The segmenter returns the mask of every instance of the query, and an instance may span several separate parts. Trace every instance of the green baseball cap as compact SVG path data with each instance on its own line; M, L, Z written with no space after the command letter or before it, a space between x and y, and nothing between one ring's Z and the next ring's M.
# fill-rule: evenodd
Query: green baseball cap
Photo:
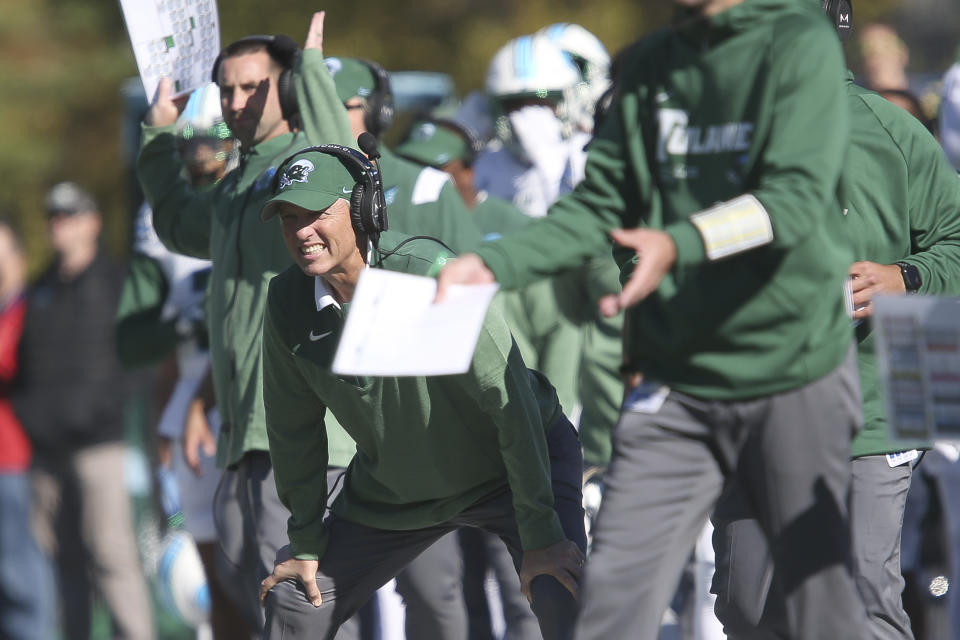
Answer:
M325 63L334 81L337 94L341 102L345 103L353 97L368 98L376 87L376 80L372 71L368 66L359 60L352 58L327 57Z
M275 195L266 203L261 211L261 220L266 221L276 215L282 203L289 203L310 211L320 211L326 209L339 199L350 200L353 189L360 176L354 176L351 167L342 159L330 154L317 151L305 151L292 157L278 169L279 173Z
M406 139L394 148L395 153L418 163L440 168L453 160L461 159L468 155L469 150L467 142L464 138L447 127L432 121L418 121L413 124Z

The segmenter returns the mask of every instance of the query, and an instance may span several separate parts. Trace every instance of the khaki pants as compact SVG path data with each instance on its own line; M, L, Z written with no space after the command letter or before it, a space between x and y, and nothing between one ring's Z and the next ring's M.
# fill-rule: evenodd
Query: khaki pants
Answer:
M126 448L123 443L108 443L88 447L56 457L38 455L32 475L34 499L34 526L38 542L56 561L63 614L62 625L64 637L70 640L89 638L91 597L94 589L101 594L107 605L119 638L130 640L152 640L155 636L151 603L135 539L129 495L126 491L125 472Z

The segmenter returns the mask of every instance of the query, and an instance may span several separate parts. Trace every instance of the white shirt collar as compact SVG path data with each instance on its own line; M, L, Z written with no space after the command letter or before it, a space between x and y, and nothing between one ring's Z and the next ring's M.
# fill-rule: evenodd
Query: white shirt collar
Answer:
M341 308L340 304L336 301L320 276L315 276L315 299L317 311L320 311L328 306L333 305L338 309Z

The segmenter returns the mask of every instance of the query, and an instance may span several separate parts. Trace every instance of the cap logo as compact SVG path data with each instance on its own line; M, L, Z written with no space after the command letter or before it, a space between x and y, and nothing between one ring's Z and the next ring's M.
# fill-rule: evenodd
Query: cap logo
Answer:
M324 61L331 75L335 75L341 70L343 65L340 59L335 57L331 57L324 60Z
M295 182L306 183L309 175L315 168L313 163L305 158L297 161L285 170L281 176L279 183L280 190L285 189L290 186Z
M424 123L416 129L412 137L415 140L423 141L431 139L436 134L436 125L432 123Z

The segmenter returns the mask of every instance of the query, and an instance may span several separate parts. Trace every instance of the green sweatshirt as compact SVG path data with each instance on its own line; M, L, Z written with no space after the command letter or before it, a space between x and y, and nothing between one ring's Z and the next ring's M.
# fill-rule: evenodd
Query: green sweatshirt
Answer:
M343 489L330 508L343 519L382 529L407 530L439 524L509 483L523 549L536 549L564 539L553 505L545 432L561 414L555 393L545 378L525 367L500 314L494 308L487 314L469 372L462 375L428 377L374 378L339 377L329 370L350 304L339 306L316 287L317 281L294 266L272 279L263 328L264 390L270 449L279 496L292 513L287 527L293 553L301 558L322 556L326 543L323 522L326 498L327 440L323 417L329 408L357 444L357 453L349 467ZM413 240L383 260L382 268L419 275L429 274L442 250L432 240ZM396 247L405 236L387 231L380 240L384 251ZM310 335L332 332L327 340L305 340Z
M923 125L907 112L876 94L854 84L849 73L846 86L851 117L851 138L841 179L841 203L846 212L844 222L855 259L887 264L903 261L915 265L921 274L922 284L919 293L939 295L960 295L960 180L936 141ZM889 453L915 447L928 447L930 443L894 444L888 438L886 411L877 374L874 338L868 321L857 328L858 351L864 410L864 429L853 442L852 453L857 456Z
M278 136L244 151L240 166L222 179L212 190L196 191L181 174L182 167L172 126L162 127L145 126L137 171L147 200L153 209L155 230L168 248L179 253L213 260L208 302L208 317L213 379L223 422L217 446L217 464L222 467L237 463L246 451L268 449L262 398L261 339L262 316L269 280L292 263L281 237L278 219L262 224L258 214L270 195L270 182L278 164L295 151L314 143L329 142L353 144L348 121L319 50L306 50L294 71L293 78L304 128L300 132Z
M738 400L792 389L824 376L840 364L851 342L850 322L843 305L843 282L852 255L839 238L841 219L834 192L848 136L848 113L842 92L843 62L837 37L815 4L796 0L748 0L706 20L687 19L642 40L624 55L614 105L591 146L584 180L527 229L477 250L503 286L514 287L584 261L608 248L610 229L646 226L668 232L677 247L677 262L653 294L630 310L625 322L625 352L631 363L648 376L692 395L719 400ZM744 194L753 195L760 204L740 219L734 214L692 215ZM707 259L706 237L714 254L730 251L724 259ZM742 247L731 241L741 236L751 241Z

